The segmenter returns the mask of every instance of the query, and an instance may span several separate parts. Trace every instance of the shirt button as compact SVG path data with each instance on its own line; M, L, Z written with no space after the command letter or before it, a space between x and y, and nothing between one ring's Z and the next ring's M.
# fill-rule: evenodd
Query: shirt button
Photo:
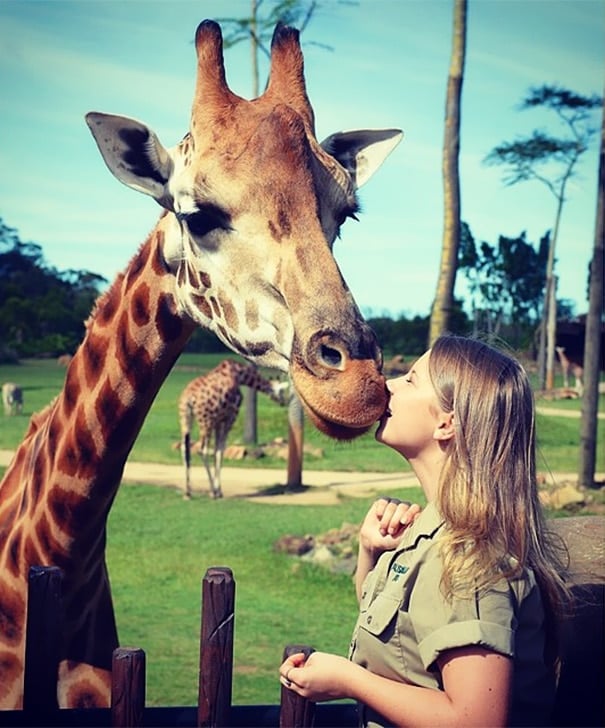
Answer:
M367 617L367 624L370 624L372 621L372 617L371 615Z

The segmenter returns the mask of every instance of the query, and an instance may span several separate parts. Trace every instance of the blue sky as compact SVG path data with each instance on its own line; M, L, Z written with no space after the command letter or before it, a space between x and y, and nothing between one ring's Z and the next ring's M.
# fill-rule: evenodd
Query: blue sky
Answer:
M107 0L55 1L0 0L0 215L24 240L41 244L47 261L59 269L84 268L112 278L125 267L161 212L153 200L128 189L111 177L83 120L87 110L124 114L148 122L167 147L179 141L187 130L195 75L194 31L201 19L245 16L250 0ZM336 257L361 309L367 314L427 315L434 295L441 249L443 220L441 162L445 94L451 47L452 0L362 0L352 5L325 0L303 36L307 87L316 115L318 139L338 130L367 127L401 127L406 137L360 194L363 212L359 222L348 222L335 248ZM538 182L504 187L501 169L483 166L482 159L495 145L541 127L561 134L554 117L535 111L520 112L515 108L530 86L555 82L583 94L602 93L605 74L605 4L600 0L469 0L466 70L462 98L461 171L462 215L477 239L495 243L499 235L516 236L523 231L534 244L554 222L555 198ZM586 274L594 239L598 153L596 142L583 159L569 192L556 253L560 297L575 300L578 314L585 311ZM243 44L225 52L228 81L235 92L249 98L252 87L248 46ZM308 43L331 45L332 52Z

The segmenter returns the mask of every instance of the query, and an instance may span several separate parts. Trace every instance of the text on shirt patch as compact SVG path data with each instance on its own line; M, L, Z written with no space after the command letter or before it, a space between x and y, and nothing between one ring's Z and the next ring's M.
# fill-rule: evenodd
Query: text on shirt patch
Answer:
M394 573L393 578L392 576L392 581L397 581L401 575L405 574L409 569L407 566L403 566L398 564L393 564L391 568Z

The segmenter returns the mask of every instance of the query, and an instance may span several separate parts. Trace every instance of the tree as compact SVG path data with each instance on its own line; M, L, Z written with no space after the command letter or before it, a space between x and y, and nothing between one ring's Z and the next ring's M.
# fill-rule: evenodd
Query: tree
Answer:
M453 294L455 285L456 267L460 237L460 188L458 163L460 142L460 106L465 60L467 19L467 0L454 0L453 39L447 90L445 117L445 129L442 161L444 194L444 222L443 241L439 276L436 293L431 312L429 338L431 343L442 333L448 329L450 316L453 306Z
M264 0L251 0L251 6L250 15L242 18L218 18L217 21L225 28L224 41L225 48L230 48L243 41L250 40L251 48L252 83L252 97L258 97L260 90L259 52L270 58L269 44L275 25L279 22L298 28L301 34L306 28L319 5L318 0L275 0L264 16L259 13L260 8L264 4ZM322 45L326 50L330 47Z
M586 322L584 357L584 393L582 405L581 438L579 473L579 484L594 488L594 479L596 463L598 391L600 364L603 353L601 349L601 332L604 309L603 298L604 291L603 282L604 245L605 224L604 219L605 209L605 112L602 117L598 181L597 208L593 254L590 269L589 298L589 309Z
M579 159L587 150L596 131L592 125L592 112L603 103L599 96L583 96L561 87L549 85L531 88L520 105L520 110L543 108L554 112L566 131L566 136L556 137L535 129L530 136L503 143L491 150L484 160L489 165L505 165L504 184L511 185L524 181L535 180L544 184L556 199L556 212L546 270L546 280L540 341L539 364L540 388L552 389L554 379L554 354L556 327L556 280L554 275L555 255L560 223L568 182L574 176Z
M71 270L60 272L48 265L44 259L41 246L34 243L23 243L15 229L11 228L0 219L0 358L42 354L59 354L74 350L84 334L84 322L88 316L102 284L106 283L106 278L84 270Z
M458 259L458 269L466 275L471 297L473 332L476 336L480 329L500 337L502 326L507 325L511 342L515 346L519 346L528 329L533 328L540 316L544 282L544 274L549 245L549 233L544 234L537 247L527 241L525 231L515 238L499 236L497 244L491 246L486 240L477 245L467 224L463 222L461 226L461 242Z

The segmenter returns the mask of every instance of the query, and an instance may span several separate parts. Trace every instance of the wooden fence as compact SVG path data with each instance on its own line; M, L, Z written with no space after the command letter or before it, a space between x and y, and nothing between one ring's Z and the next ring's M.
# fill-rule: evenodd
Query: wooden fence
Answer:
M23 727L55 726L91 728L99 726L197 726L210 728L263 726L285 728L333 728L358 726L357 707L352 703L313 703L282 687L280 705L232 705L233 646L235 613L235 582L230 568L212 567L206 573L202 582L202 591L198 705L194 707L145 707L145 653L142 649L120 647L113 654L111 707L107 709L58 709L56 691L60 628L62 619L61 598L61 571L55 567L34 567L30 570L24 696L23 711L0 711L0 726ZM575 584L579 598L576 610L562 626L562 668L552 726L605 726L604 689L605 684L604 621L604 584L600 578L594 583ZM294 652L312 650L309 646L289 645L284 648L284 657ZM602 520L595 527L602 533ZM582 518L584 528L590 523Z

